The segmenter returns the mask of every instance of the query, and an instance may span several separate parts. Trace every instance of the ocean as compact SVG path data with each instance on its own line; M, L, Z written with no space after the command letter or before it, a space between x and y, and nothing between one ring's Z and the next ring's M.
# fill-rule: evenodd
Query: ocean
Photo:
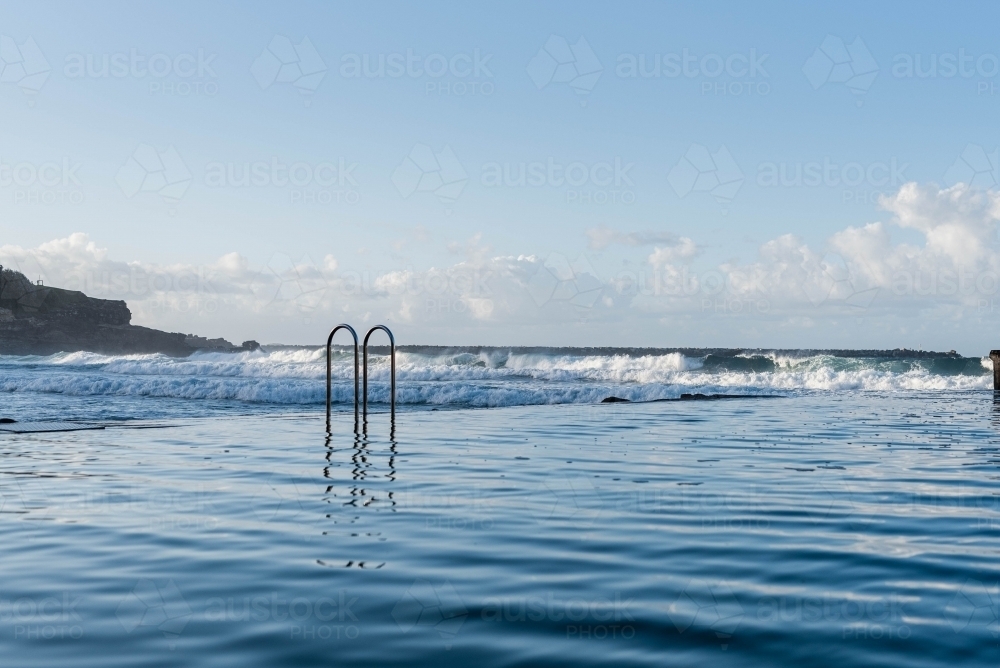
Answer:
M792 351L753 352L532 349L407 349L399 353L397 411L388 412L387 358L373 360L372 413L355 431L351 356L339 350L334 365L334 410L328 429L324 416L324 358L321 349L279 348L259 353L109 357L86 353L0 359L0 418L86 421L104 430L0 435L0 653L6 666L366 666L795 665L940 667L1000 665L1000 409L984 359L895 353L860 358Z
M493 408L531 405L592 404L613 396L635 402L677 399L686 394L795 396L815 392L859 391L982 390L992 387L990 359L879 351L864 357L849 357L805 351L756 351L736 354L728 351L626 349L410 347L397 352L398 406L400 410L438 408ZM325 351L321 348L271 346L254 353L197 353L184 359L157 355L107 356L84 352L22 357L0 356L0 392L8 393L10 409L31 420L51 415L74 419L129 419L141 415L162 417L293 410L325 403ZM333 401L340 410L353 409L353 352L337 347L332 359ZM388 357L383 353L371 355L370 402L388 402ZM143 399L139 413L133 400Z

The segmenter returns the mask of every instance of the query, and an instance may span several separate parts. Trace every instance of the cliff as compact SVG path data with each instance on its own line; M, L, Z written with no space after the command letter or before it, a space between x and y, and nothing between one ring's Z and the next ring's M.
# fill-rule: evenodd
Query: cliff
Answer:
M198 350L232 352L255 349L260 347L252 340L238 347L223 339L211 339L178 333L170 333L130 324L131 313L124 301L91 298L80 292L33 284L21 273L5 269L0 271L0 354L17 355L47 355L59 352L89 351L105 354L128 354L161 353L173 356L186 356Z

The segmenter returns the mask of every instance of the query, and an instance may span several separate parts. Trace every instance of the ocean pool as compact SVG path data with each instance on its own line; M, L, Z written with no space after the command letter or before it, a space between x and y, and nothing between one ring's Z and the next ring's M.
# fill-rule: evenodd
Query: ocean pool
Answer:
M205 665L788 665L996 666L1000 661L1000 412L989 391L807 393L794 397L399 412L371 414L366 433L354 434L353 414L336 413L328 435L320 411L293 410L126 421L101 431L0 436L0 654L12 665L156 666ZM106 397L110 413L134 409L134 397Z

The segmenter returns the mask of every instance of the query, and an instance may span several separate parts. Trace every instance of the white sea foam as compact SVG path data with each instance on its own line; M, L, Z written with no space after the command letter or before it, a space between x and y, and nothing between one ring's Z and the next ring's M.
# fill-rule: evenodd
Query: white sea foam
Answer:
M712 359L686 357L677 353L654 355L578 355L492 351L430 355L402 352L397 355L398 403L488 407L536 404L593 403L612 395L636 401L678 398L683 393L762 395L817 391L928 391L989 389L991 363L972 361L958 373L936 373L933 361L843 358L827 356ZM65 353L44 357L0 357L0 391L56 393L80 396L139 396L238 401L277 404L315 404L324 402L325 355L321 349L281 349L268 352L198 353L184 359L153 355L108 356L91 353ZM353 402L353 354L336 352L332 365L335 402ZM389 359L382 354L370 358L371 400L384 403L388 398Z

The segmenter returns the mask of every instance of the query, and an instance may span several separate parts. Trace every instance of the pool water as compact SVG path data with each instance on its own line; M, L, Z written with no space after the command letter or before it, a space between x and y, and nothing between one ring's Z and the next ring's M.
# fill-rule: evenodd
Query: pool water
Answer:
M123 422L101 431L0 436L0 652L4 665L146 666L513 665L882 665L909 666L1000 665L1000 409L990 392L976 391L806 393L790 397L618 404L551 405L373 414L364 433L354 434L353 414L336 413L328 435L320 411L172 417Z

